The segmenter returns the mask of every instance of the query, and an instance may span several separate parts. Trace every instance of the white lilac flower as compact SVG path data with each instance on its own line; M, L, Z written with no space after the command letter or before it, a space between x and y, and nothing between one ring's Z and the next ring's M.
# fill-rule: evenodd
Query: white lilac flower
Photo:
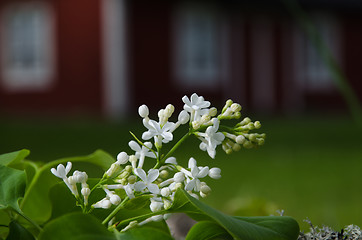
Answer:
M99 201L92 205L92 207L97 208L109 209L112 205L112 204L108 198L103 198L103 199Z
M186 96L183 97L182 100L185 104L184 105L184 109L190 113L191 113L191 118L190 116L191 122L196 121L200 119L202 115L208 114L209 110L210 109L206 109L210 106L210 102L209 101L205 101L203 97L201 95L200 97L195 93L193 93L190 98L190 99Z
M147 118L149 114L149 110L147 106L144 104L142 105L138 108L138 112L141 117L143 118Z
M134 193L134 184L132 184L128 183L125 187L124 185L124 189L127 195L130 199L135 198Z
M107 197L109 200L113 205L117 205L121 202L121 198L116 194L115 193L114 191L111 191L106 188L103 188L107 195Z
M146 142L145 141L144 146L141 147L138 143L132 140L132 141L129 142L129 145L132 150L135 151L135 156L139 159L138 168L142 168L143 166L144 161L145 157L156 158L157 156L152 152L150 150L152 147L152 143L150 142Z
M208 174L209 176L210 177L214 179L218 179L221 178L221 174L219 173L221 173L221 169L216 167L210 169Z
M156 194L158 194L160 190L159 189L158 185L153 183L158 177L159 175L159 170L157 169L150 169L147 176L145 172L143 169L137 168L135 170L135 174L139 177L140 177L142 181L136 182L134 186L134 189L139 192L145 189L146 187L151 193Z
M120 165L126 164L128 162L129 158L129 157L126 152L121 152L117 155L117 159L116 163Z
M72 163L71 162L67 162L67 164L65 168L63 164L59 164L57 167L57 169L53 168L51 170L52 173L59 178L64 179L68 178L67 177L67 175L70 171L72 166Z
M72 179L72 184L69 180L67 176L67 175L70 171L72 167L72 163L71 162L67 162L67 164L65 168L63 164L59 164L57 167L57 169L53 168L51 168L51 171L56 177L61 178L70 190L75 197L79 196L76 185L76 182L73 176L70 177L71 181Z
M162 142L164 143L168 143L168 142L173 140L173 134L170 132L173 128L175 123L167 122L161 127L160 124L153 120L148 120L150 121L143 121L144 126L149 130L145 132L141 135L143 140L148 140L152 138L153 137L155 138L155 142L158 146L162 146Z
M152 212L157 212L161 210L164 204L163 205L162 199L155 199L151 198L150 208Z
M190 174L186 174L192 179L188 181L185 187L186 192L187 191L191 191L193 190L196 192L200 192L201 182L199 179L204 177L208 175L209 171L209 167L199 167L196 165L196 161L194 158L190 158L189 163L189 168L191 169L191 173Z
M203 144L200 144L200 149L205 151L206 150L211 158L215 158L217 145L221 144L222 142L225 138L224 134L220 132L217 132L219 127L219 123L218 119L214 118L212 119L213 125L208 127L205 132L206 133L199 133L197 134L205 139L201 139L203 142Z

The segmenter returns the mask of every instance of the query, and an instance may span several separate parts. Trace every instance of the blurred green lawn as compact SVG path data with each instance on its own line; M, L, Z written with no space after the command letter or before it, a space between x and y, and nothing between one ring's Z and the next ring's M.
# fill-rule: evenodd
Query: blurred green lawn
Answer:
M308 217L316 225L328 225L338 229L352 223L362 227L362 149L361 131L357 129L352 121L343 117L324 116L323 117L275 118L256 118L263 123L262 129L267 135L267 141L262 148L249 150L243 149L239 152L227 155L220 149L215 160L208 157L206 153L198 149L199 140L195 139L183 145L175 154L179 162L186 163L191 156L195 157L200 165L217 166L222 169L222 178L218 180L208 179L213 192L205 201L218 209L231 214L246 215L258 215L274 213L276 209L285 209L285 214L293 217L298 221L302 229L307 229L308 225L302 221ZM32 150L29 159L37 161L48 161L63 157L89 154L98 149L103 149L114 156L121 151L131 152L127 144L131 137L129 130L140 136L144 129L139 119L135 121L109 122L90 120L54 120L50 121L42 120L2 119L0 123L1 132L0 145L0 152L4 153L25 148Z

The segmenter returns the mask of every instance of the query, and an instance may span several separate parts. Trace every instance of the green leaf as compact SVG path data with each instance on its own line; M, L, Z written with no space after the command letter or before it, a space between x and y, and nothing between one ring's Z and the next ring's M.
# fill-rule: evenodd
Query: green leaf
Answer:
M62 216L51 221L45 225L43 232L41 232L38 239L41 240L89 240L87 239L96 240L116 240L116 237L104 227L98 219L93 216L88 214L76 213L71 213Z
M173 240L172 236L156 228L146 227L139 227L141 228L136 228L128 230L124 233L120 233L118 236L118 239L125 240Z
M14 163L14 164L19 162L27 157L30 153L30 151L26 149L24 149L22 150L9 153L3 154L0 155L0 164L3 165L7 166L8 165Z
M24 196L25 189L26 185L26 176L25 172L0 165L0 209L6 209L10 207L14 209L19 212L21 211L18 204L18 200Z
M226 215L192 197L183 190L178 189L175 196L175 201L170 211L177 212L184 212L186 213L196 220L204 219L208 219L215 222L227 231L234 239L253 240L296 240L299 234L299 225L293 218L287 217L277 217L273 216L265 217L234 217Z
M25 228L17 222L16 221L12 221L9 225L9 234L6 239L7 240L20 240L18 239L25 240L35 240L34 236Z
M51 216L51 212L52 208L51 201L49 197L49 192L52 187L59 182L61 182L61 180L53 175L50 171L51 168L55 167L59 164L66 164L68 161L74 163L83 163L89 165L93 169L99 167L103 169L103 170L107 170L111 164L115 162L114 158L113 158L108 154L100 150L88 156L79 157L65 158L50 162L37 169L32 181L29 186L23 199L20 206L24 213L35 221L39 223L43 223L48 220ZM82 171L84 169L78 169ZM72 194L69 192L70 196Z
M195 224L190 230L187 235L185 240L209 240L216 239L231 240L233 239L231 235L223 228L218 224L214 222L207 221L203 221Z

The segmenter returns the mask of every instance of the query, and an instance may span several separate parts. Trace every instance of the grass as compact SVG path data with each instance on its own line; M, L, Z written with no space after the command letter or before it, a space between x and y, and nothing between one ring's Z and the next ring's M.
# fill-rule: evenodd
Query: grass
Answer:
M210 159L205 152L198 151L198 140L194 139L183 145L174 153L180 162L186 163L190 156L194 156L200 165L219 166L222 170L222 178L217 181L210 179L209 183L214 192L205 201L216 208L231 214L246 215L260 215L274 213L276 209L285 209L285 214L295 218L300 224L302 229L307 229L308 225L302 221L308 217L316 225L328 225L337 229L352 223L361 226L362 198L362 148L361 133L349 119L342 117L326 117L307 117L288 119L278 118L268 119L258 118L263 124L262 130L267 133L267 140L265 145L259 149L243 150L237 153L227 155L219 151L215 160ZM98 149L103 149L114 156L124 149L130 153L127 143L131 139L130 130L138 136L145 130L139 121L126 121L115 123L91 120L63 120L44 121L46 120L4 120L0 122L1 131L0 148L2 153L18 150L24 148L31 149L30 160L48 161L63 157L79 155L86 155Z

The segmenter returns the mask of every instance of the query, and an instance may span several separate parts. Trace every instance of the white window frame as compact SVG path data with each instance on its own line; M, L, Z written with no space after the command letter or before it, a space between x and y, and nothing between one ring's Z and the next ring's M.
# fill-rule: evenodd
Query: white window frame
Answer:
M225 30L221 16L216 9L197 4L188 3L186 4L178 5L174 12L172 44L173 44L173 72L174 78L179 85L188 88L198 87L211 88L218 86L225 73L224 68L222 63L225 57L223 53L225 49ZM202 65L200 66L200 61Z
M33 1L31 2L11 3L5 6L2 11L1 27L1 78L3 87L9 91L25 91L44 90L50 88L54 80L55 66L55 59L54 14L51 5L45 1ZM27 50L30 64L24 64L26 57L24 50ZM16 53L18 48L24 49ZM20 61L12 60L19 57ZM25 42L23 38L27 38Z
M332 76L328 67L324 62L322 58L311 41L304 33L297 31L296 34L296 64L298 85L311 92L316 91L325 91L323 92L333 91L335 88L333 81ZM337 59L341 65L340 59L342 50L341 45L342 37L340 33L340 27L337 18L331 14L322 12L312 13L312 18L319 34L321 35L322 41L326 44L334 58Z

